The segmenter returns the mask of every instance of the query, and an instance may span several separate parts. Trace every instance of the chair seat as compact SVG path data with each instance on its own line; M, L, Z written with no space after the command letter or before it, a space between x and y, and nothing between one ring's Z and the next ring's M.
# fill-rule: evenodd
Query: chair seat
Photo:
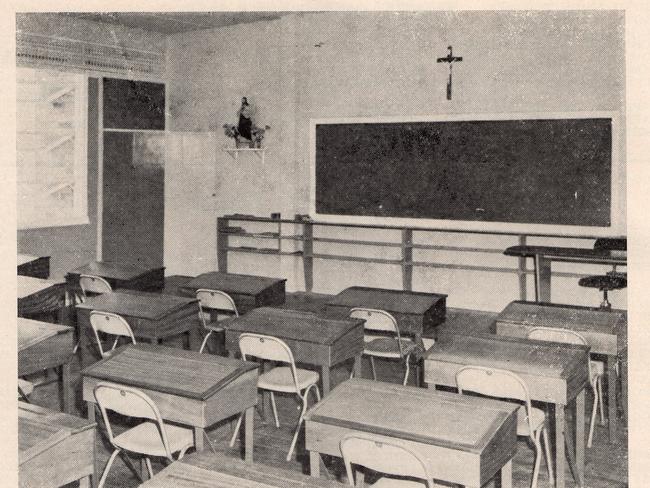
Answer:
M376 482L371 485L367 485L373 488L426 488L427 484L423 481L416 481L395 479L391 478L383 477Z
M517 423L517 436L530 436L531 434L527 417L526 407L522 405L518 410ZM534 431L537 431L545 421L546 415L543 410L533 407L532 410L532 426Z
M114 444L121 449L139 453L150 456L167 457L157 425L153 422L149 421L145 421L119 435L114 438ZM165 426L171 452L174 453L188 448L194 445L194 441L193 430L166 423Z
M18 379L18 388L27 396L29 396L33 391L34 387L33 383L30 382L26 380L19 378Z
M291 367L282 367L273 368L273 369L260 375L258 379L258 387L263 389L281 392L295 392L295 385L291 369ZM297 369L298 383L300 390L302 390L313 384L317 384L319 380L320 376L317 372L303 369Z
M593 288L597 288L601 291L622 289L627 287L627 277L617 273L618 274L599 275L583 277L578 282L579 286Z
M382 338L376 338L365 343L364 350L364 354L378 357L393 358L400 358L401 356L397 340L394 338L384 337ZM405 356L415 351L416 345L412 340L406 339L400 339L402 350L402 355Z

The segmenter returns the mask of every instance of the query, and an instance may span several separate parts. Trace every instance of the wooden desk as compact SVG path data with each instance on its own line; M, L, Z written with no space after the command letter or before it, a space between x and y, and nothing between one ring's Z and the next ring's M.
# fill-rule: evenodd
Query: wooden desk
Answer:
M181 460L173 463L154 476L154 478L139 486L143 488L244 488L343 488L339 482L313 478L298 472L258 463L247 464L238 459L227 457L220 454L206 453L193 453L186 456Z
M17 274L19 275L37 278L46 279L50 276L50 257L48 256L41 257L24 254L17 254Z
M46 369L61 367L60 384L62 395L64 412L71 412L72 402L71 379L71 361L73 357L74 340L73 335L73 328L66 326L48 323L22 318L18 318L17 327L18 357L18 377L40 372Z
M531 399L548 403L553 406L555 422L556 472L556 488L565 487L564 473L565 441L569 444L568 454L573 465L572 439L565 426L565 407L575 400L575 459L576 469L571 470L577 475L579 485L584 487L584 387L589 384L588 370L589 348L585 346L568 345L491 335L468 335L442 334L435 345L429 349L425 356L425 380L430 388L440 385L456 387L455 373L462 367L468 365L475 365L509 370L519 375L528 387Z
M60 314L65 306L66 300L66 288L63 282L56 281L24 276L17 276L17 283L18 317L34 318L44 315L55 315L60 318Z
M79 480L81 487L88 487L95 475L95 422L23 402L18 402L18 446L19 468L19 486L26 488L56 488Z
M329 396L314 406L306 415L306 447L310 452L311 475L318 477L320 468L320 453L340 457L340 441L347 433L358 432L369 433L392 439L399 439L423 455L436 479L479 488L501 470L502 485L511 486L511 461L516 451L516 416L517 406L488 399L448 393L354 378L336 387Z
M535 281L535 300L539 302L551 302L551 266L553 261L598 264L606 264L626 266L627 262L627 251L585 248L550 247L546 246L512 246L503 251L505 255L523 258L532 257L534 261Z
M188 347L192 348L193 336L198 335L198 329L200 325L198 318L198 301L194 299L161 294L141 292L133 293L112 292L91 297L76 306L81 347L83 352L92 335L90 321L90 312L94 310L114 313L124 317L131 327L136 338L144 339L157 344L162 340L182 334L188 334Z
M164 288L164 267L154 268L150 268L131 264L110 262L103 262L93 261L68 272L66 279L68 286L71 290L79 290L79 278L81 274L85 274L99 276L107 280L114 290L120 288L145 291L158 292Z
M138 344L121 347L112 357L97 362L82 371L83 385L83 400L87 402L89 419L94 420L94 407L95 399L93 391L98 382L103 381L139 388L153 399L164 419L193 427L196 451L202 451L204 447L203 439L207 428L219 421L245 411L245 456L247 462L252 462L253 450L253 411L257 401L257 381L259 364L255 363L149 344Z
M591 347L591 353L606 355L606 369L608 389L608 415L610 440L615 440L617 431L616 388L617 377L616 372L616 364L618 356L625 356L627 347L627 312L622 310L607 310L576 306L517 301L509 304L499 315L496 324L496 332L500 335L525 338L531 329L541 327L563 328L577 332L583 336ZM621 379L623 395L622 401L625 413L627 406L627 378L622 375Z
M245 332L270 335L282 339L290 347L296 362L319 366L321 370L323 396L330 392L330 370L333 366L351 358L355 360L355 372L360 375L361 357L364 347L364 321L356 319L331 319L318 316L312 313L286 309L264 307L255 309L240 317L224 321L224 327L226 331L226 347L228 351L239 351L238 342L240 335Z
M435 326L443 322L445 317L446 295L442 294L353 286L342 291L327 303L327 312L340 317L348 316L351 308L361 307L384 310L392 314L397 321L402 334L414 336L419 339L425 331L429 331Z
M286 279L264 277L240 274L217 272L209 272L198 276L179 287L179 291L186 296L195 296L197 290L203 288L221 290L232 297L240 314L244 314L254 308L265 306L282 305L285 300L285 285Z

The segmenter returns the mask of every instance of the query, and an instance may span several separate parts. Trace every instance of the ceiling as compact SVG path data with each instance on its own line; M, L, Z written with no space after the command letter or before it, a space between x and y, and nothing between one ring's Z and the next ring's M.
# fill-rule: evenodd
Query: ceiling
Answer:
M222 27L237 24L276 19L288 12L252 12L236 12L114 12L64 13L68 16L104 23L120 25L132 28L137 28L164 34L174 34L183 32Z

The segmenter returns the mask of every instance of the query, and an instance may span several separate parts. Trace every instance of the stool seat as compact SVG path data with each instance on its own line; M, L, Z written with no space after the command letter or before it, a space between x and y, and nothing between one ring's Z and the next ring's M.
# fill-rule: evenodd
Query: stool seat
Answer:
M609 273L605 275L598 275L583 277L578 282L579 286L591 288L597 288L601 291L609 290L607 291L622 289L627 287L627 278L625 273Z
M627 287L627 274L615 271L611 271L603 275L598 275L583 277L578 282L579 286L591 288L596 288L603 292L603 300L600 306L603 309L611 310L611 304L608 299L608 293L609 291L622 289Z

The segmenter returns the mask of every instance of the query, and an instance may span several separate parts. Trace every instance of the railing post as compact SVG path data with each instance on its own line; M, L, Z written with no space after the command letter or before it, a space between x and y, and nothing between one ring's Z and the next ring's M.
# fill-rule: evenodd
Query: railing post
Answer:
M408 291L412 291L412 271L413 267L412 262L413 262L412 255L413 233L412 229L406 229L402 229L402 240L401 245L402 255L401 260L402 258L402 285L404 290Z
M312 222L303 222L303 266L305 287L305 291L309 293L313 288L313 226Z
M218 271L223 272L227 272L228 266L227 267L228 257L228 251L229 241L228 243L229 236L227 231L229 226L229 221L227 217L219 217L217 220L217 263Z
M527 278L526 257L519 257L518 260L518 268L517 272L518 274L519 284L520 300L527 300ZM527 239L525 235L519 235L519 246L526 246Z

